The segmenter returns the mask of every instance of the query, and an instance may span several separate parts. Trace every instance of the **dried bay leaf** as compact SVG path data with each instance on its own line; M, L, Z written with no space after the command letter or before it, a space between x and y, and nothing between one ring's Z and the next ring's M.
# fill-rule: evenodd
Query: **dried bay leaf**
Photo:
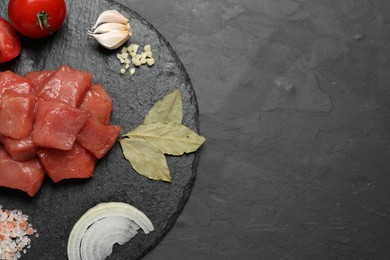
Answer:
M181 155L185 153L190 153L195 151L205 142L205 138L199 135L189 128L185 126L180 124L170 123L153 123L141 125L135 129L124 135L130 138L142 138L151 142L157 146L162 153L172 155Z
M157 180L161 180L171 182L171 179L165 156L159 149L159 148L152 143L144 139L140 138L122 138L120 142L125 158L129 161L134 169L140 174L150 179Z
M147 124L159 122L166 123L170 122L180 124L182 123L183 114L182 107L182 102L180 90L176 89L154 104L154 105L150 110L144 120L144 124Z
M171 178L164 154L177 155L194 152L205 142L205 138L199 135L186 126L182 125L183 113L182 103L180 90L176 89L154 104L145 118L144 123L126 134L120 141L124 156L138 173L150 179L170 182Z

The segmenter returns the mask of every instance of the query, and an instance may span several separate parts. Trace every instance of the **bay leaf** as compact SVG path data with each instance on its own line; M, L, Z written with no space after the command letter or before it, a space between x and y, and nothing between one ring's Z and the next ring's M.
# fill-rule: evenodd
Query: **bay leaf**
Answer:
M181 155L185 153L190 153L195 151L204 143L205 139L204 137L199 135L189 128L185 126L180 124L170 123L154 123L141 125L124 135L131 138L142 138L149 141L154 144L159 148L161 152L165 154L176 155Z
M176 89L155 103L148 113L144 120L144 124L147 124L159 122L166 123L170 122L180 124L182 123L183 114L181 94L179 89Z
M171 182L171 179L165 156L156 145L142 138L122 138L120 142L124 156L130 163L136 172L150 179L157 180L161 180Z

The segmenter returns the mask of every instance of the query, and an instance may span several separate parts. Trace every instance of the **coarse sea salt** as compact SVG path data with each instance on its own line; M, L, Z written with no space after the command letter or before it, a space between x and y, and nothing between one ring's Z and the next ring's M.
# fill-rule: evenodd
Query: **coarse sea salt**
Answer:
M30 248L31 244L30 236L35 234L36 238L38 235L37 230L33 228L32 224L28 222L28 216L24 214L18 210L4 210L0 204L0 260L14 260L19 259L22 255L21 253L25 254L27 252L26 248Z

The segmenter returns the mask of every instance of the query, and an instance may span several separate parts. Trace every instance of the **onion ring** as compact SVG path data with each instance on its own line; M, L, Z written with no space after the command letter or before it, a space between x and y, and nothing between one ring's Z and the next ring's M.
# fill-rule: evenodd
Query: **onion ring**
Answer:
M122 246L138 233L138 229L142 229L145 234L147 234L154 230L153 224L145 214L136 208L126 203L120 202L110 202L106 203L101 203L90 209L77 221L72 230L69 237L67 251L69 260L102 260L111 254L113 245L117 243Z

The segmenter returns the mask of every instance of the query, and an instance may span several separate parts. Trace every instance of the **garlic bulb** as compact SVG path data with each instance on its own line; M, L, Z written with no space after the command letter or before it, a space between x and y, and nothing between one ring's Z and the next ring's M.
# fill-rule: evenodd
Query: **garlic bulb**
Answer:
M120 13L115 10L108 10L101 13L92 29L87 33L92 36L104 47L111 50L115 49L119 47L127 41L131 36L131 32L130 21Z

